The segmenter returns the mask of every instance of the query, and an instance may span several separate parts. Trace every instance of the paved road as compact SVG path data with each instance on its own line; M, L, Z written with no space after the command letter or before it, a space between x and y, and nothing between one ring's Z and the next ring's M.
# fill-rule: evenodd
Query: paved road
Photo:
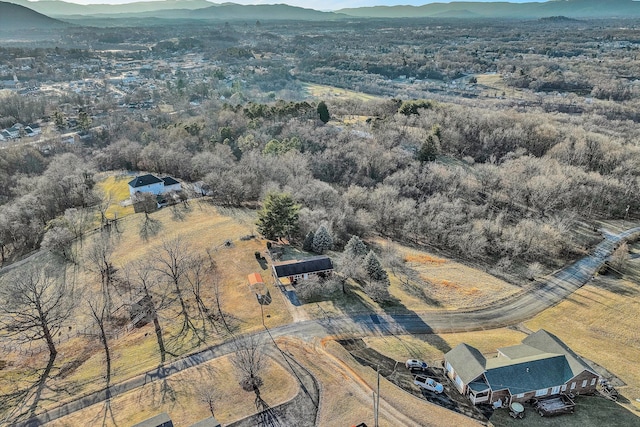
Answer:
M589 281L622 240L626 239L633 234L640 233L640 226L618 234L604 233L605 239L593 249L591 254L557 272L547 279L541 282L534 291L506 300L499 304L477 310L394 314L362 314L297 322L270 329L272 337L291 336L307 340L317 337L335 336L340 337L359 337L373 335L443 333L497 328L519 323L558 303ZM150 382L167 377L173 374L213 359L233 352L233 346L228 342L186 357L164 366L85 397L76 400L49 411L29 420L15 424L17 426L38 426L107 399L134 389ZM258 332L265 340L269 338L266 331Z

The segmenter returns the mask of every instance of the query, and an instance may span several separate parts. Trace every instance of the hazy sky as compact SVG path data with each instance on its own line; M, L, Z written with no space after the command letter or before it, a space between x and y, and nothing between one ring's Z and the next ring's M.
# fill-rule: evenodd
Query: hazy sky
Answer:
M428 3L448 3L451 1L443 0L343 0L326 0L322 1L314 0L218 0L213 3L219 3L230 2L240 4L269 4L284 3L295 6L317 9L318 10L332 10L346 8L366 6L385 5L389 6L394 5L422 5ZM84 4L116 4L129 3L135 1L150 1L148 0L65 0L63 1ZM530 2L533 0L505 0L512 3L521 3ZM499 1L506 1L504 0L471 0L476 2ZM537 0L543 2L546 0Z

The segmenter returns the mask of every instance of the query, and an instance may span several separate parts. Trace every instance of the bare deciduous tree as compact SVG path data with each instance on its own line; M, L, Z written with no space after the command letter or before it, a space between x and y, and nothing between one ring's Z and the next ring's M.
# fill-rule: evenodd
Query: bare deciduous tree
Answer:
M132 286L138 288L141 292L145 299L151 301L151 309L154 311L150 314L154 325L154 329L161 357L161 363L165 362L167 353L164 341L163 333L158 316L158 311L162 305L162 301L154 300L151 291L156 285L152 267L146 263L142 262L129 264L126 269L126 273L127 279Z
M108 317L107 306L104 300L99 298L93 301L88 301L91 316L99 330L100 339L105 353L106 373L105 377L106 381L106 387L110 387L111 375L111 356L107 334L106 327L106 322Z
M186 243L179 237L174 239L164 241L159 248L155 257L155 271L171 285L172 285L177 299L180 304L180 311L179 315L183 320L182 328L180 333L184 333L189 329L196 331L189 314L187 302L183 290L184 283L188 271L194 266L194 258Z
M202 321L202 329L204 337L206 339L207 329L207 323L211 324L218 333L218 329L211 315L211 311L204 302L202 298L202 287L205 277L206 269L204 265L205 260L204 257L196 257L193 261L192 265L186 275L187 281L194 296L198 310L199 315Z
M113 244L109 232L101 232L96 238L92 245L86 253L87 261L85 264L87 268L100 276L101 284L101 291L103 295L106 308L105 307L108 318L111 314L112 308L111 288L114 282L114 275L116 270L111 261L113 250Z
M237 371L241 387L247 391L254 391L259 396L259 389L263 384L263 380L260 375L264 368L266 362L261 348L263 344L259 338L254 335L250 335L240 338L236 338L234 342L235 352L232 358L232 362Z
M26 271L12 274L5 278L0 285L0 298L3 302L0 306L0 321L8 336L12 336L23 342L41 340L46 343L51 359L55 359L57 352L54 338L71 315L74 304L74 286L66 282L59 272L55 272L52 268L47 266L39 269L33 268Z

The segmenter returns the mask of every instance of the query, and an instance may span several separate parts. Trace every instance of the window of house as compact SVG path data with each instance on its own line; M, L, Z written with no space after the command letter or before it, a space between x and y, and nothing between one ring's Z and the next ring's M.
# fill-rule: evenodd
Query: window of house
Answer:
M587 382L588 382L587 380L583 380L582 385L583 388L587 386Z
M574 382L572 382L570 389L572 390L576 388L576 383Z
M565 383L563 386L562 384L561 391L566 391L567 387L567 386Z
M590 385L593 386L596 384L596 378L592 378Z
M525 394L526 393L520 393L515 396L518 398L524 398Z
M552 394L558 394L560 391L560 386L556 386L552 388Z
M547 394L548 393L548 389L541 389L536 391L535 396L543 396Z

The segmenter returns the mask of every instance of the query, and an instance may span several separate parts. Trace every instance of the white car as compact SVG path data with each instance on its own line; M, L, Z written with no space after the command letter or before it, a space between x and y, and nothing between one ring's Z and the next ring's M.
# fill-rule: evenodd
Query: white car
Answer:
M438 394L442 393L444 389L442 384L438 383L434 379L422 376L416 376L414 379L414 384L424 389L434 392Z
M410 359L406 361L405 365L407 369L412 370L420 370L425 371L428 367L427 363L423 361L415 359Z

